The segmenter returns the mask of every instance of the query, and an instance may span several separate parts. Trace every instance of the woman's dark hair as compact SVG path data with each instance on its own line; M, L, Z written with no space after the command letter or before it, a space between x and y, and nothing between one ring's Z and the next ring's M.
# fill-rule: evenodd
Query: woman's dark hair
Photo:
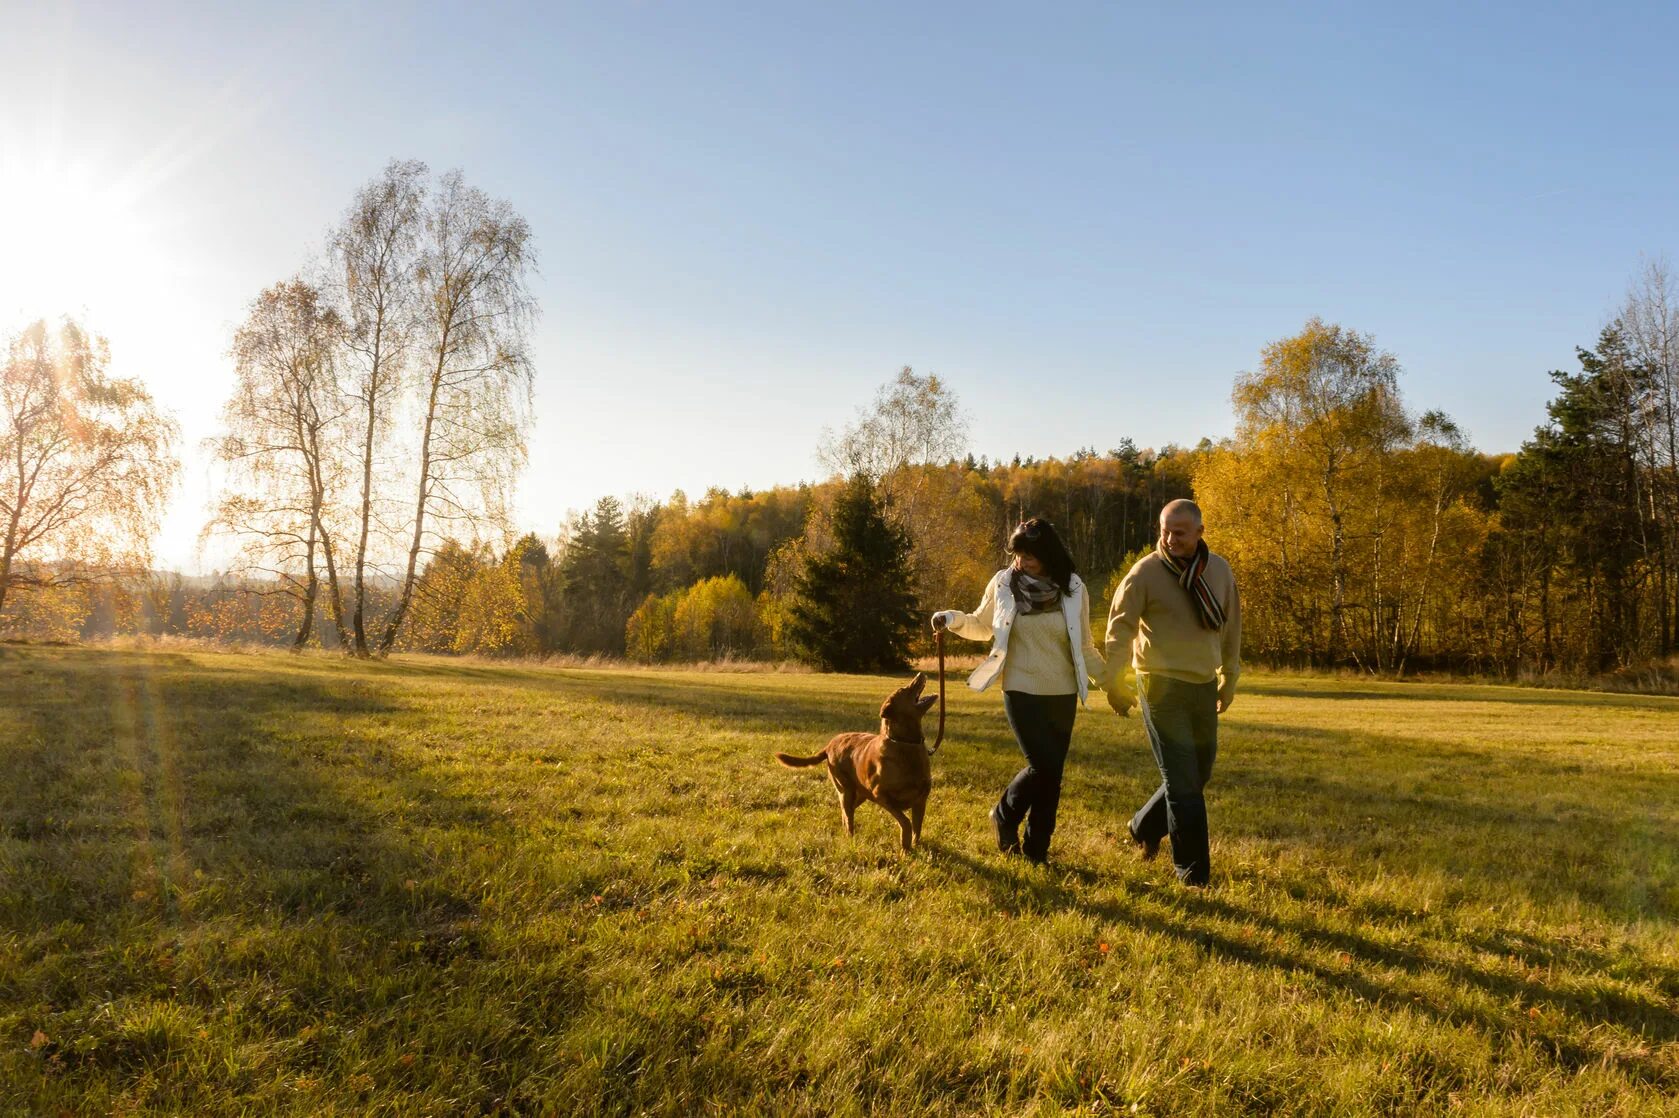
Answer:
M1043 565L1046 574L1064 594L1070 592L1070 582L1076 568L1072 557L1051 523L1045 519L1034 517L1021 522L1012 532L1006 550L1012 555L1030 555Z

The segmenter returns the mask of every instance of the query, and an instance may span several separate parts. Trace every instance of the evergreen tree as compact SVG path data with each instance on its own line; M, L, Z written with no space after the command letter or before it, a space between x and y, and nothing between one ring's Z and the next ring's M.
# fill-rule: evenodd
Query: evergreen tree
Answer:
M1552 377L1561 391L1547 407L1550 423L1537 429L1500 481L1500 500L1506 528L1530 539L1534 551L1544 559L1541 580L1542 644L1547 668L1551 664L1556 640L1552 619L1559 611L1583 619L1575 638L1576 655L1555 657L1574 667L1601 673L1635 661L1644 650L1636 647L1640 633L1639 599L1648 556L1647 503L1637 468L1636 424L1651 386L1650 372L1630 355L1619 322L1604 329L1596 351L1578 350L1580 373L1553 372Z
M911 542L906 534L887 520L881 501L867 475L856 472L837 497L832 512L833 547L825 553L809 556L799 577L791 615L790 637L809 657L827 669L843 671L895 671L906 665L910 639L916 628L909 560Z
M583 517L561 563L566 592L568 645L576 651L621 654L624 650L624 626L634 606L630 593L630 554L628 534L621 504L609 495L600 499L592 513Z

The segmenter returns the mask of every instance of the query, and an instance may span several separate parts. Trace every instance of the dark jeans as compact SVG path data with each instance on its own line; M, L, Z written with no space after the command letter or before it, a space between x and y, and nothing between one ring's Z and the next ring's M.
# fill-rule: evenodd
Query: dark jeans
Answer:
M1039 695L1007 690L1003 696L1005 713L1027 762L1006 789L998 807L1004 824L1011 827L1026 822L1021 847L1026 856L1040 860L1046 857L1055 826L1064 766L1069 749L1077 707L1077 695Z
M1154 843L1169 835L1178 879L1192 885L1207 884L1210 866L1208 819L1203 791L1212 771L1217 749L1217 681L1196 685L1154 674L1141 681L1140 695L1143 720L1162 779L1160 787L1130 822L1137 839Z

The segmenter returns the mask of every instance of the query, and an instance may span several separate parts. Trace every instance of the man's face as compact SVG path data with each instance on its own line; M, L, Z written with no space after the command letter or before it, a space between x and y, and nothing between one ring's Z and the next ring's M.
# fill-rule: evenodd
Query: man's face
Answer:
M1192 514L1180 512L1161 518L1161 541L1168 553L1178 559L1188 559L1194 555L1202 538L1203 527Z

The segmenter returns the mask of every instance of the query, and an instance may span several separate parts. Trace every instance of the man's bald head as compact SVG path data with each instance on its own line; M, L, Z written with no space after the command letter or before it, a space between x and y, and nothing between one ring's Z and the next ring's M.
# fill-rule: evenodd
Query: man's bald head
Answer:
M1164 507L1161 514L1162 525L1170 518L1187 516L1192 519L1195 525L1200 526L1203 522L1202 513L1198 505L1192 500L1185 498L1181 498L1168 502Z
M1170 502L1163 508L1160 519L1160 543L1163 549L1176 559L1184 560L1194 556L1202 540L1203 527L1201 510L1192 500L1178 499Z

